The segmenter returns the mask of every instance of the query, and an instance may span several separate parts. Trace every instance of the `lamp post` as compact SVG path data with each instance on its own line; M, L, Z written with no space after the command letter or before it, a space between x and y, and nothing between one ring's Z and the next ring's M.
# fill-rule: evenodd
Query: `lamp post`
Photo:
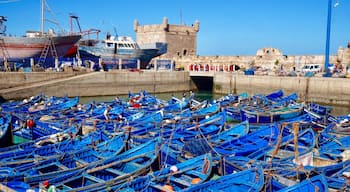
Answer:
M324 66L325 72L324 76L326 77L330 77L331 76L328 66L329 68L329 52L330 40L331 22L332 3L332 0L328 0L328 7L327 24L326 41L325 59L325 63Z
M325 72L324 77L330 77L331 75L330 71L329 70L329 54L330 42L331 24L332 6L332 1L334 0L328 0L328 6L327 23L327 27L326 42L325 59L325 65L324 63ZM335 8L339 4L337 1L335 5L334 3Z

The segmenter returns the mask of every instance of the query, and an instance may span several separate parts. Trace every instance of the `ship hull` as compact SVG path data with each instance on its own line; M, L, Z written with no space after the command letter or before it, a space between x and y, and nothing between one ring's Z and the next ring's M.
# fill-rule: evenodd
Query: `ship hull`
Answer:
M92 46L79 46L79 51L80 55L82 58L97 57L102 59L103 64L113 65L114 64L119 64L119 60L140 60L140 67L141 69L145 69L151 60L155 57L162 55L165 51L158 48L140 49L133 49L123 50L121 49L117 50Z
M18 37L2 36L0 39L4 39L2 46L5 51L0 52L1 58L14 59L19 59L35 57L39 57L45 47L49 41L49 37L45 36L46 37ZM64 56L73 45L78 42L81 37L80 35L70 35L68 36L56 36L52 37L56 50L58 58ZM52 56L50 50L47 56Z

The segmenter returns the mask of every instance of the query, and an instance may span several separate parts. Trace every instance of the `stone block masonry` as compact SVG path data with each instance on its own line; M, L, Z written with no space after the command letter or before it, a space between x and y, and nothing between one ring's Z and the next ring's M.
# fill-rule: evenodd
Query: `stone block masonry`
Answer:
M337 105L350 106L350 80L346 78L333 78L311 77L289 77L267 76L250 76L225 73L215 73L213 79L214 83L213 87L213 91L220 94L235 93L241 93L246 92L251 95L259 93L262 94L266 94L281 89L287 94L295 92L297 93L301 101L322 103L332 105Z
M190 90L191 83L188 72L181 71L177 72L169 72L165 71L159 72L146 71L140 72L116 71L112 71L108 72L95 72L78 75L75 76L51 80L47 80L50 73L43 73L42 81L39 81L35 83L27 82L25 78L20 81L26 86L18 86L7 89L0 89L0 96L6 99L21 99L30 97L42 93L51 96L61 96L68 95L69 97L78 96L103 96L128 94L128 92L138 92L142 90L145 90L151 93L186 91ZM20 79L21 73L7 73L13 75L13 79ZM6 82L2 81L0 84L3 88ZM3 78L4 74L0 74L0 78ZM26 75L30 76L31 72Z

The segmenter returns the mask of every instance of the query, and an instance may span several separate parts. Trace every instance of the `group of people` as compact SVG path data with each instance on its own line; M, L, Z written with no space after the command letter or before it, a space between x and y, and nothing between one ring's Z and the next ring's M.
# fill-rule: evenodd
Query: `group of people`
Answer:
M191 103L194 99L195 95L193 91L191 89L189 97L189 102ZM182 98L183 96L182 100L185 101L186 97L186 93L184 92L183 91Z

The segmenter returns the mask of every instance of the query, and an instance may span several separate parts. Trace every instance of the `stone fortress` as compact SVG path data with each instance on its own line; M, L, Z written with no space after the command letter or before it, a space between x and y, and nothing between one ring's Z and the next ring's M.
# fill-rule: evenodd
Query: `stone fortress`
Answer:
M270 47L258 49L256 55L246 56L221 56L217 55L213 56L201 56L197 55L197 34L199 31L199 20L195 21L191 26L181 25L173 25L168 23L168 19L164 16L163 21L160 25L140 25L136 19L134 23L134 30L136 33L136 41L141 44L160 42L164 42L168 43L168 49L167 53L155 59L172 59L176 64L176 68L183 68L186 70L190 69L190 65L197 65L199 70L205 66L209 66L217 68L221 70L229 69L236 65L243 69L252 68L250 67L265 69L272 71L281 70L299 70L306 64L321 64L321 68L324 68L325 55L284 55L280 49ZM350 64L350 42L346 49L339 47L337 55L330 55L330 63L334 64L337 66L342 65L343 69Z

